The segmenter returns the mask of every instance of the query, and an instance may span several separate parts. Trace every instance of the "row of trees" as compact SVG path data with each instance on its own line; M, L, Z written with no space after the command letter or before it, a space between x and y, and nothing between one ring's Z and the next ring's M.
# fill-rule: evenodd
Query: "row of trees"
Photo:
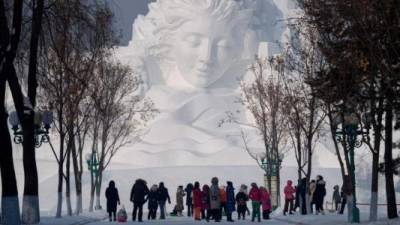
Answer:
M355 181L351 179L350 171L354 171L354 166L351 162L352 154L350 149L363 143L372 153L370 220L374 222L377 218L379 166L382 154L380 148L384 147L383 157L386 188L388 218L397 218L396 199L393 178L393 130L398 129L399 99L399 76L400 68L399 47L400 39L398 27L400 22L400 9L398 1L392 0L387 1L369 0L356 1L328 0L298 0L301 9L295 18L288 18L288 26L291 32L290 42L283 44L284 54L267 58L257 58L251 68L253 78L241 81L241 101L253 119L252 124L245 124L233 113L229 113L227 121L256 128L264 144L264 153L260 154L253 152L244 131L241 132L246 150L260 165L261 159L266 160L268 166L272 165L276 159L281 160L288 148L293 149L298 167L298 181L304 177L309 185L311 175L314 150L319 138L323 135L331 135L334 149L340 165L343 181L343 188L349 203L348 212L350 221L354 221L352 207L356 192ZM338 127L350 118L355 116L357 123L357 140L342 131L342 137L338 139ZM269 189L271 187L270 177L267 177ZM268 172L272 168L262 168ZM308 207L310 199L306 199Z
M12 93L14 105L20 118L23 134L25 185L22 216L22 223L35 224L40 221L40 213L38 193L38 178L36 166L34 138L35 133L33 120L35 111L46 108L54 113L53 131L55 131L50 145L58 165L58 200L56 216L61 218L64 192L65 187L66 212L69 216L73 214L71 202L71 185L75 185L76 195L76 215L83 211L82 196L82 179L85 163L85 149L90 149L89 154L97 159L96 173L91 173L91 198L89 210L93 210L94 197L97 196L96 207L100 209L100 196L103 173L119 149L124 146L137 140L147 122L156 112L151 101L143 98L140 90L142 82L137 74L114 58L114 49L118 43L117 33L113 28L113 16L107 5L94 1L65 0L61 1L5 1L0 1L1 49L0 54L1 94L1 144L8 147L1 150L2 206L3 222L7 224L19 224L20 220L17 188L12 158L12 146L7 121L7 110L5 106L6 83L8 83ZM20 33L31 34L31 40L25 40L26 36ZM26 86L28 90L27 98L22 90ZM24 20L33 24L30 28Z

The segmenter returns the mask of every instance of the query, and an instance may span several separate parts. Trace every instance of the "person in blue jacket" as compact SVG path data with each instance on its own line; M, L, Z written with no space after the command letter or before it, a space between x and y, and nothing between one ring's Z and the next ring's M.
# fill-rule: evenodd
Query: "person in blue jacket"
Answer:
M234 222L234 220L232 218L232 214L235 210L235 196L233 184L230 180L229 182L228 180L226 190L227 198L226 207L226 211L227 221L230 222Z

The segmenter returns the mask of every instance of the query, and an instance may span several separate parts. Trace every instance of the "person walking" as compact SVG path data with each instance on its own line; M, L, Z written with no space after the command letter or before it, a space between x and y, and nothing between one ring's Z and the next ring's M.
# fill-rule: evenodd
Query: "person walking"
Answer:
M130 201L133 202L134 206L132 216L132 221L136 221L137 217L139 222L142 222L143 210L143 206L146 201L146 196L148 195L149 191L145 180L141 179L137 179L131 190Z
M322 213L320 214L324 215L324 211L323 206L324 198L326 194L326 190L325 186L326 184L322 176L320 175L317 176L317 177L315 193L314 192L314 196L316 207L316 214Z
M258 222L261 222L260 212L260 208L261 196L260 191L256 183L252 183L251 186L250 192L249 193L249 197L252 201L252 222L254 222L256 217L257 217Z
M340 203L341 203L341 196L339 192L339 186L337 185L335 185L333 189L334 189L332 197L332 203L333 201L335 211L338 212Z
M283 213L285 216L288 211L289 211L289 214L293 214L293 205L294 195L296 191L292 185L292 181L288 179L287 184L284 189L285 200L284 211Z
M109 183L109 185L105 192L107 203L107 211L109 215L109 221L116 221L116 219L117 203L119 206L120 202L118 191L116 187L115 188L115 183L112 179Z
M210 188L210 206L211 214L216 223L221 221L221 204L220 193L220 189L218 185L218 179L217 177L213 177L211 181L212 184Z
M158 187L155 183L151 188L149 194L147 195L148 207L149 212L148 215L148 220L155 220L156 218L158 205L157 198L157 193Z
M188 183L185 189L186 195L186 200L187 212L187 216L190 217L193 215L193 195L192 193L193 189L193 185L192 183Z
M235 199L237 204L238 220L242 219L245 220L246 213L247 209L247 202L249 199L247 193L247 189L246 185L242 184L238 193L237 194Z
M270 195L268 191L265 187L260 187L260 192L261 202L263 214L263 220L268 220L270 219L271 207Z
M195 182L195 184L192 191L192 195L194 211L194 219L199 221L200 220L201 220L202 202L202 193L200 189L200 185L199 182Z
M232 218L232 213L236 210L235 207L235 196L233 184L231 181L229 181L227 182L226 193L226 199L225 212L227 217L227 221L230 222L234 222L234 220Z
M160 182L159 185L157 192L157 198L160 210L160 219L165 219L166 215L166 211L165 207L167 200L169 205L171 202L169 194L168 189L165 187L163 182Z
M206 184L202 186L201 201L201 208L202 206L201 213L201 217L202 219L206 219L207 223L209 221L211 212L210 211L210 187Z
M184 204L183 199L185 195L186 195L184 189L183 191L183 186L178 186L176 194L176 206L177 216L181 217L182 216L184 215L182 213L184 209Z

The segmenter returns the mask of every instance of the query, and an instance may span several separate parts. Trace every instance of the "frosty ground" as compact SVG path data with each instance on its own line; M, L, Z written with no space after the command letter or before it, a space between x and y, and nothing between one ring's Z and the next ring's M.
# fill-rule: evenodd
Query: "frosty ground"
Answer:
M314 215L300 216L302 215L285 216L278 214L268 221L263 221L260 223L253 223L248 219L244 221L242 220L231 223L224 221L217 223L221 225L232 224L263 224L286 225L347 225L346 219L346 215L328 214L324 215ZM108 222L105 212L97 212L93 214L88 214L77 217L65 217L61 219L57 219L46 217L42 219L41 225L95 225L118 224L114 222ZM213 224L214 222L207 223L206 221L196 222L192 218L182 217L167 217L167 220L160 220L150 221L144 220L143 225L151 224L164 225L182 225ZM370 225L396 225L400 224L400 219L390 221L383 219L377 222L373 223L362 221L361 224ZM139 224L136 222L128 221L127 225L132 224ZM366 219L368 215L361 215ZM145 213L144 217L146 217Z

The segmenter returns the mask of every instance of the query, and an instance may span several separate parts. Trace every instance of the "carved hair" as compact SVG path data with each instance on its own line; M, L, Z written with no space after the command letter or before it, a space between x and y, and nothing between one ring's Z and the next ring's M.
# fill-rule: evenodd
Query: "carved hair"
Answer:
M209 16L218 21L225 21L234 28L236 32L243 37L243 34L248 27L250 19L252 14L252 10L246 9L242 9L237 1L231 0L159 0L149 4L149 13L145 16L139 16L134 23L133 32L134 37L131 44L138 45L137 43L146 48L146 55L155 57L160 64L169 63L173 61L171 57L170 51L172 47L171 44L175 43L175 32L185 23L198 16L204 15Z

